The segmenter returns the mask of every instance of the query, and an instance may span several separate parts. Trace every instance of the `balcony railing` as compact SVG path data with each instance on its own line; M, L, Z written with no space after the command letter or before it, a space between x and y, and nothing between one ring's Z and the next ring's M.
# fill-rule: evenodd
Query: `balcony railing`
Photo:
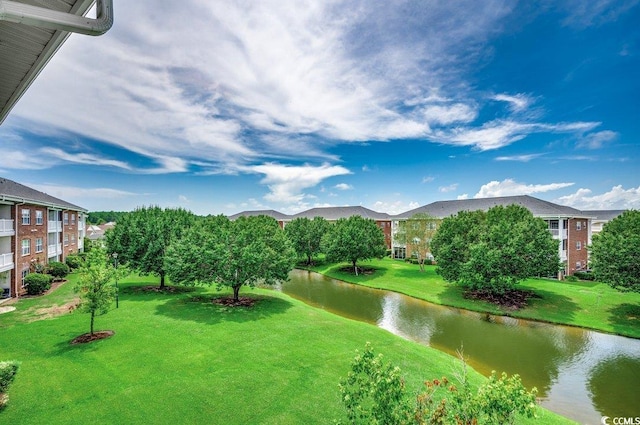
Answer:
M14 221L15 220L7 219L0 219L0 234L5 235L11 235L15 234Z
M57 255L62 253L62 244L59 243L57 244L48 245L47 251L49 256Z
M12 269L14 265L13 257L14 257L13 253L6 253L4 254L0 254L0 271L4 271Z
M53 221L49 220L48 223L48 232L61 232L62 230L62 222L60 221Z

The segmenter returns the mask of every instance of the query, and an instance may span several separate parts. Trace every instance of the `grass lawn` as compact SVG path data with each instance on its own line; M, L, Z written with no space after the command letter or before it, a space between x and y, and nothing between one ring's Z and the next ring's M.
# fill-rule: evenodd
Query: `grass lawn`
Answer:
M452 306L477 311L589 328L636 338L640 338L640 293L622 293L602 283L594 282L563 282L547 279L528 279L519 286L523 289L532 290L542 298L530 300L529 307L516 311L504 309L487 302L465 299L459 286L447 283L435 272L435 266L426 266L425 272L419 272L419 266L401 261L387 258L379 260L365 261L358 265L377 269L374 273L359 276L339 271L347 264L322 264L311 269L336 279L380 289L386 289L438 304Z
M328 424L343 417L344 411L339 400L337 384L346 375L356 350L364 348L365 342L370 341L376 351L401 368L410 392L422 390L423 380L452 375L459 365L455 359L436 350L404 340L374 326L345 319L306 305L275 291L242 289L241 295L258 298L254 308L229 308L196 299L215 292L200 288L192 292L169 294L134 291L142 284L157 284L153 279L132 276L121 283L120 307L96 318L96 330L115 330L111 338L82 345L70 345L68 341L89 330L89 314L74 312L48 318L54 305L63 306L73 297L71 281L47 296L22 300L15 304L18 310L0 315L0 360L20 360L21 368L9 390L9 404L0 414L0 423L15 424L177 424ZM540 424L570 423L565 419L540 409ZM475 385L484 378L472 371L471 378Z

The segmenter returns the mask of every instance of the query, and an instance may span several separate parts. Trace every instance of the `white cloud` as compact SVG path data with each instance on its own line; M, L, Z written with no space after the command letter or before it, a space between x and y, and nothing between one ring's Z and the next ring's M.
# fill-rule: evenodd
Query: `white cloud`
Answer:
M334 188L340 190L352 190L353 188L353 186L345 183L340 183L336 185L335 184Z
M468 199L468 194L466 193L464 194L462 194L457 196L457 200L464 200Z
M528 162L533 159L537 158L544 155L544 153L537 153L535 154L525 154L521 155L505 156L500 156L495 158L496 161L509 161Z
M575 208L586 210L605 209L640 209L640 187L625 189L621 185L613 186L610 191L597 195L593 193L590 189L582 188L578 189L575 193L557 198L554 202L565 205L571 206Z
M477 116L477 111L470 106L462 103L457 103L452 105L432 105L425 107L422 111L423 114L428 123L432 125L446 125L458 122L467 123L473 121Z
M4 150L2 153L2 167L8 169L34 170L41 169L45 169L51 167L51 163L45 159L36 155L30 155L26 152L18 151Z
M375 211L389 214L393 215L402 213L411 210L418 208L420 205L418 202L412 201L408 203L401 201L376 201L370 208Z
M531 99L526 95L521 93L516 95L498 94L492 97L493 100L505 102L509 103L509 108L514 112L520 112L526 109L531 104Z
M303 194L303 190L316 186L324 180L334 176L350 174L349 170L340 166L333 166L329 164L324 164L320 166L305 165L299 166L292 166L273 163L267 163L269 164L257 165L244 168L244 171L258 173L266 175L260 182L269 186L270 192L265 197L266 200L280 203L300 203L307 195Z
M597 149L601 148L605 144L614 141L618 137L618 133L613 131L605 130L603 131L590 133L582 137L577 143L577 147L582 148L593 149Z
M139 196L142 194L110 188L88 188L69 186L64 186L52 184L26 183L22 183L27 186L55 197L66 200L73 203L83 203L87 200L100 199L119 199Z
M446 186L441 186L438 188L439 192L444 193L452 192L453 191L457 190L457 189L459 185L458 183L456 183Z
M40 149L39 152L67 162L101 166L108 166L130 170L131 168L126 162L104 158L97 155L82 153L71 154L64 151L62 149L45 147Z
M561 189L574 185L574 183L562 183L540 184L526 184L517 182L512 179L506 179L500 182L496 181L492 181L481 186L480 190L474 196L474 198L500 197L507 196L528 195L536 193L541 193Z
M581 0L570 0L559 3L560 7L568 14L563 22L565 25L581 29L594 25L597 26L616 21L620 16L639 3L639 0L595 0L586 2Z
M431 176L426 176L422 178L422 183L429 183L434 181L435 179L435 177Z

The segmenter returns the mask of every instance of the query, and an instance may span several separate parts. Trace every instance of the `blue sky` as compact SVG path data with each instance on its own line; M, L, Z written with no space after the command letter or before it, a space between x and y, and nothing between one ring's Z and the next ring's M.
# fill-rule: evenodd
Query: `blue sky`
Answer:
M483 1L201 1L115 0L115 25L102 37L72 35L12 111L0 130L4 158L0 166L1 175L93 210L130 210L140 205L180 206L201 214L231 214L244 210L273 208L289 214L317 206L361 205L381 212L398 213L438 200L526 194L582 209L640 208L640 0L546 1L525 2Z

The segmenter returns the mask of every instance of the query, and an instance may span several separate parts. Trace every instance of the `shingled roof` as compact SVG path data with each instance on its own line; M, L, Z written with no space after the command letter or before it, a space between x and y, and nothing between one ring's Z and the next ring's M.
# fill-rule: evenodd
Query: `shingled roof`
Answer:
M87 212L87 210L83 208L60 199L5 178L0 178L0 198L14 202L24 202L64 209Z
M516 196L470 199L462 200L438 201L406 212L393 217L396 218L408 218L416 214L421 213L427 214L437 218L445 218L456 214L461 211L470 211L481 210L486 211L495 206L521 205L529 210L534 216L545 217L589 217L589 214L574 208L557 204L526 195Z
M361 206L345 206L343 207L322 207L314 208L304 211L292 216L293 219L301 217L311 218L318 217L322 217L330 221L337 220L341 218L347 218L355 215L376 220L389 220L392 218L389 214L377 212Z
M240 217L248 217L264 215L264 216L268 216L280 221L290 219L291 216L282 213L275 210L256 210L254 211L245 211L229 216L229 220L235 220Z

